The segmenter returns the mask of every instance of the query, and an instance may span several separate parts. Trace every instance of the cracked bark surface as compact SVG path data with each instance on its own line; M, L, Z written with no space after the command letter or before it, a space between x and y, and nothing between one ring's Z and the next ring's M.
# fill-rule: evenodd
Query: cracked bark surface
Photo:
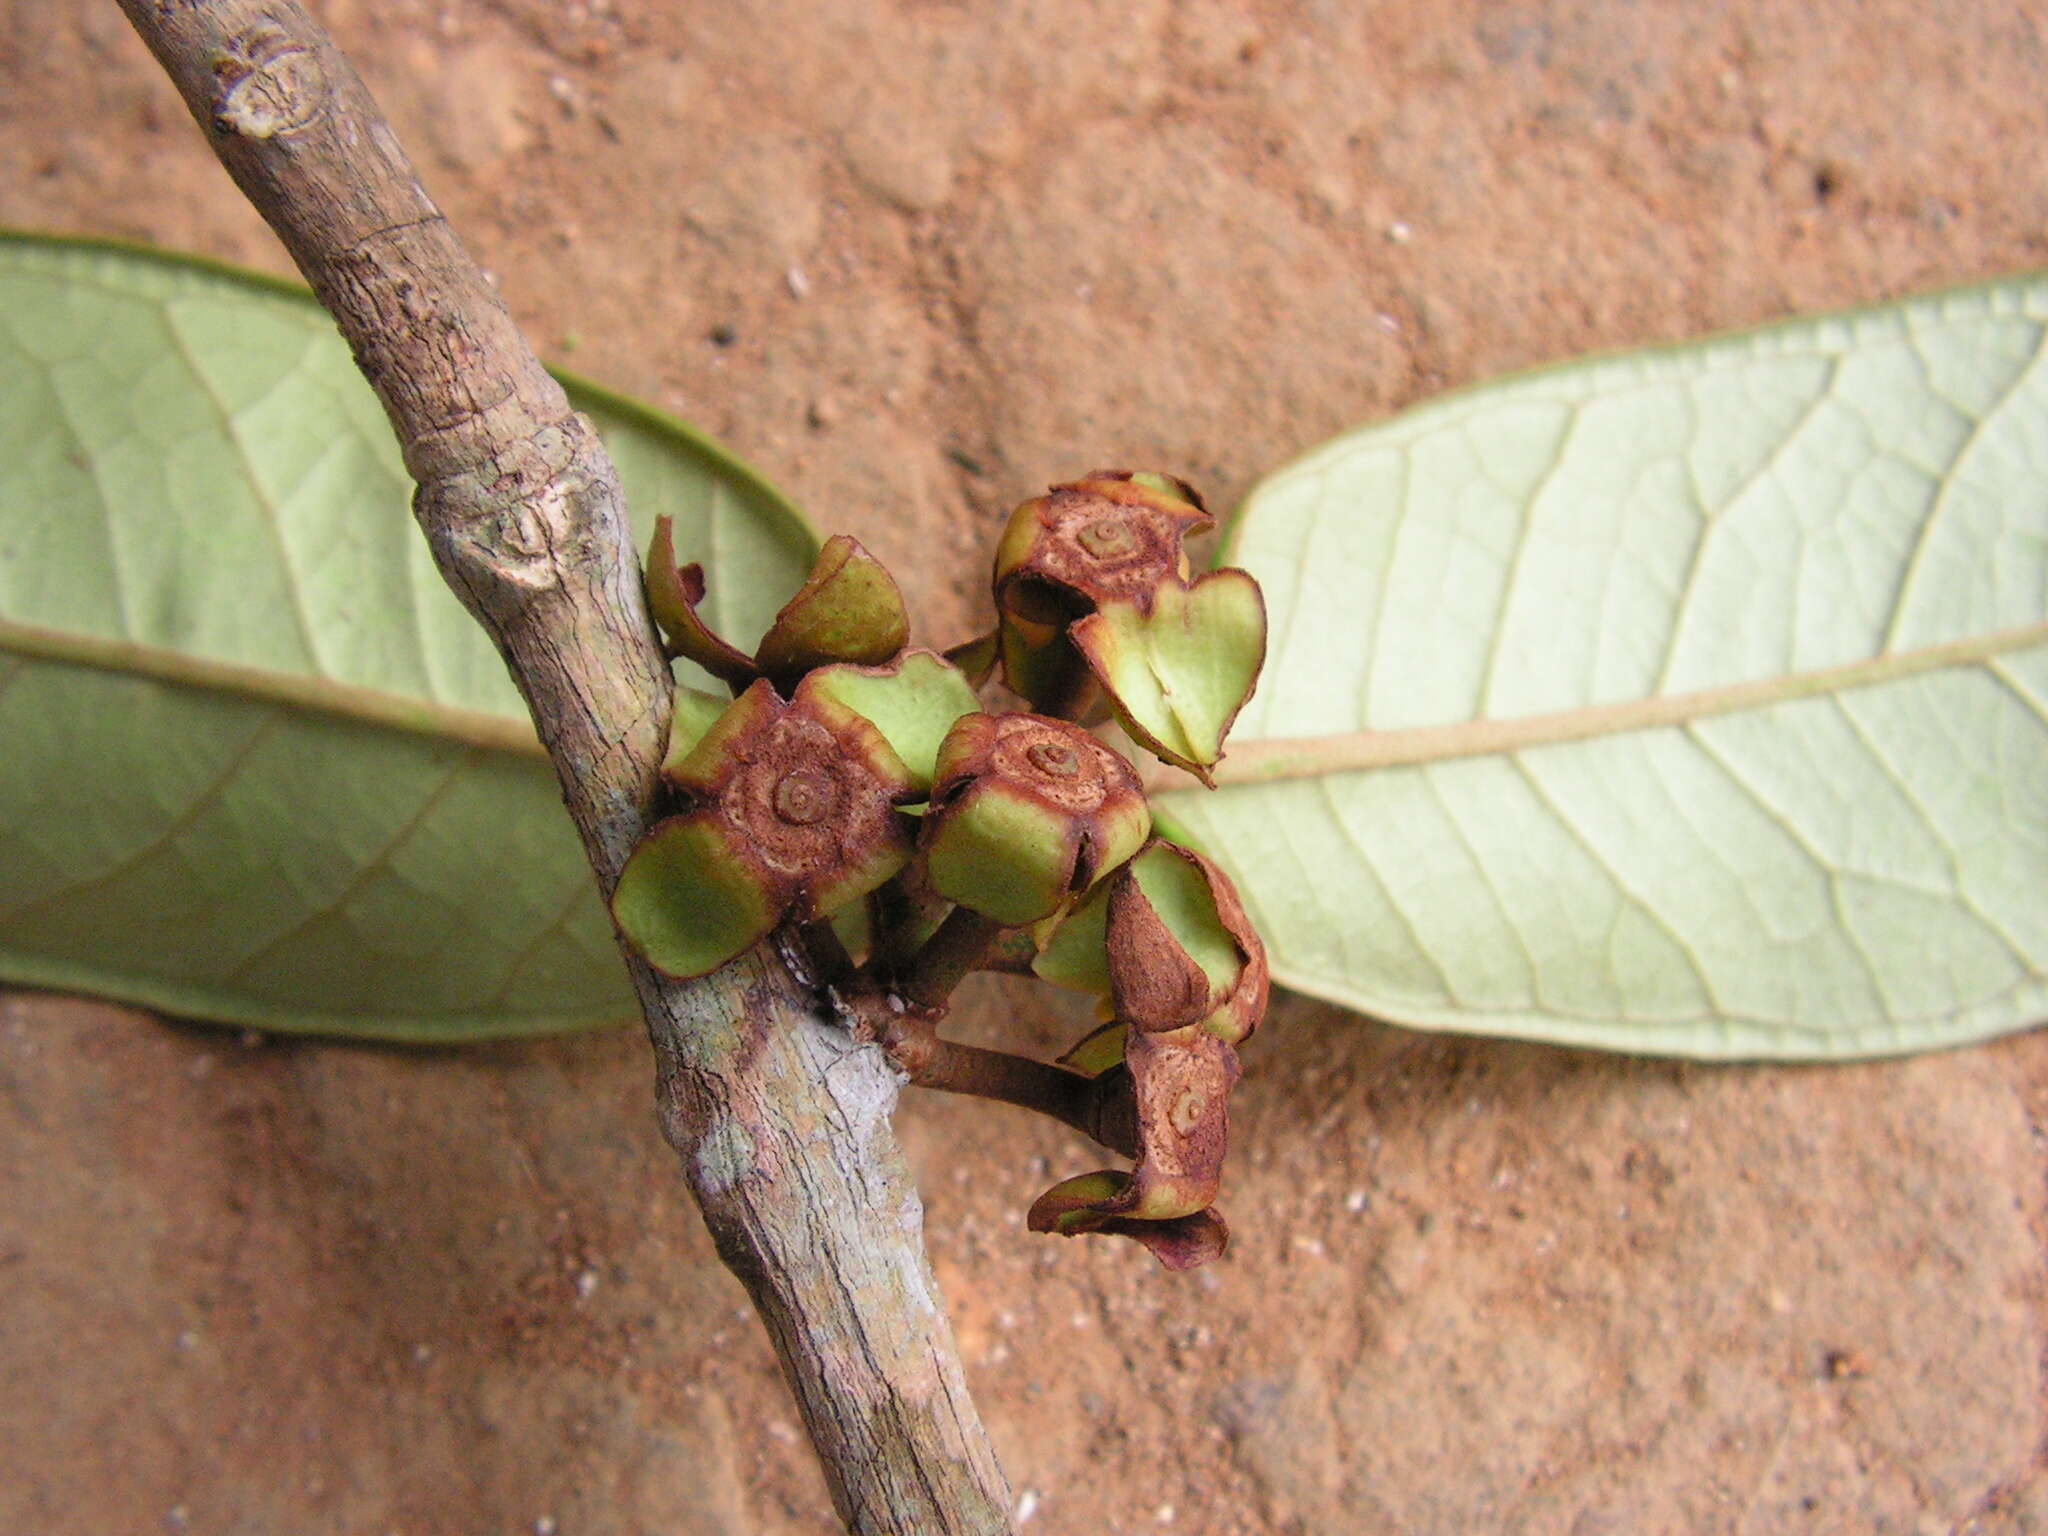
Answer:
M607 891L647 823L670 707L671 681L647 618L615 471L591 427L575 414L429 196L354 70L304 12L286 0L121 0L124 11L172 79L230 175L277 233L345 336L391 420L417 487L414 510L445 579L495 641L528 703L600 885ZM720 1251L765 1318L844 1520L853 1533L1008 1531L1008 1492L969 1396L922 1245L921 1209L888 1127L899 1084L877 1049L855 1047L822 1020L776 956L764 947L699 983L671 983L628 959L656 1053L660 1117Z

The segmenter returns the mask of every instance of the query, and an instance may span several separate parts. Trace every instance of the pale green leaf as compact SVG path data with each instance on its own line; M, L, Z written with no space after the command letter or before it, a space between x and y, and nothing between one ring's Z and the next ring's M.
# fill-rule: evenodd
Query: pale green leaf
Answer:
M1837 1057L1938 1047L2029 1025L2048 1011L2048 283L2035 277L1668 350L1567 366L1453 396L1324 446L1255 490L1224 551L1263 582L1273 623L1270 663L1219 772L1224 790L1167 795L1159 818L1228 864L1285 983L1411 1025L1707 1057Z
M199 262L119 247L0 237L0 980L96 992L181 1014L266 1027L425 1040L469 1039L574 1027L629 1016L633 1007L604 913L504 665L431 567L389 429L328 319L300 290ZM571 396L598 423L618 463L643 543L656 513L675 517L678 549L707 567L707 619L745 644L758 637L807 571L817 541L777 493L700 436L648 409L572 381Z

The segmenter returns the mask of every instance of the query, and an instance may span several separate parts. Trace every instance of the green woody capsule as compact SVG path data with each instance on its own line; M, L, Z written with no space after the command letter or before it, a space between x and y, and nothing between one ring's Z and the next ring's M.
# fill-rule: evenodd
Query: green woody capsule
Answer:
M1007 684L1040 710L1075 717L1085 708L1091 688L1087 667L1065 634L1068 626L1105 603L1120 600L1150 605L1152 593L1187 577L1186 536L1214 525L1193 489L1167 476L1123 471L1099 471L1018 506L1007 525L994 565L994 589L999 618L996 640Z
M1136 598L1188 573L1184 539L1214 526L1196 491L1175 478L1143 472L1096 471L1076 482L1052 487L1047 495L1022 503L1012 514L997 552L994 575L998 604L1041 619L1051 618L1061 605L1040 588L1065 595L1070 612L1084 611L1109 600Z
M737 955L786 919L806 921L832 913L877 888L909 860L914 836L897 807L918 794L909 773L877 729L844 705L802 689L786 703L764 679L753 684L692 744L664 764L664 779L691 802L689 810L658 823L628 858L610 903L621 932L657 970L676 977L702 976Z
M925 880L937 894L1010 928L1049 918L1138 851L1149 832L1150 820L1141 785L1125 760L1076 726L1029 714L993 716L977 713L957 720L938 751L931 800L919 838Z

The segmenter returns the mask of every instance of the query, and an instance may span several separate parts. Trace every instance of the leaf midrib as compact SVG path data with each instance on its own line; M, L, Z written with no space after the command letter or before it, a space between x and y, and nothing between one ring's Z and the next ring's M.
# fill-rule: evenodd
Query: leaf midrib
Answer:
M1892 682L1951 668L1985 664L2003 655L2048 642L2048 621L1905 651L1888 652L1859 662L1746 681L1687 693L1652 695L1628 701L1504 719L1476 719L1449 725L1349 732L1316 737L1267 738L1236 743L1212 771L1217 787L1263 784L1517 752L1531 748L1689 724L1707 718ZM1192 776L1169 770L1146 775L1148 793L1197 788Z
M0 618L0 653L158 681L202 691L245 698L329 717L536 759L545 756L529 721L522 717L469 709L309 674L276 671L121 639L53 630Z

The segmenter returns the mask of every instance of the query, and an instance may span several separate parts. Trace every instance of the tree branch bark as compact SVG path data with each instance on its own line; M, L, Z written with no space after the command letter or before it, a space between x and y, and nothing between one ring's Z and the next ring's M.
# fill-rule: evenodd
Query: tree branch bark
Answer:
M417 487L414 510L445 579L496 642L531 709L601 888L607 892L648 821L673 690L645 611L616 473L594 431L569 406L431 200L354 70L293 0L120 0L130 21L173 80L224 166L278 235L342 331L393 424ZM901 1083L875 1047L859 1047L825 1021L773 951L762 948L700 983L670 983L627 955L656 1053L660 1119L725 1261L746 1285L768 1325L844 1520L856 1536L1009 1532L1009 1494L970 1398L921 1241L921 1209L888 1125Z

